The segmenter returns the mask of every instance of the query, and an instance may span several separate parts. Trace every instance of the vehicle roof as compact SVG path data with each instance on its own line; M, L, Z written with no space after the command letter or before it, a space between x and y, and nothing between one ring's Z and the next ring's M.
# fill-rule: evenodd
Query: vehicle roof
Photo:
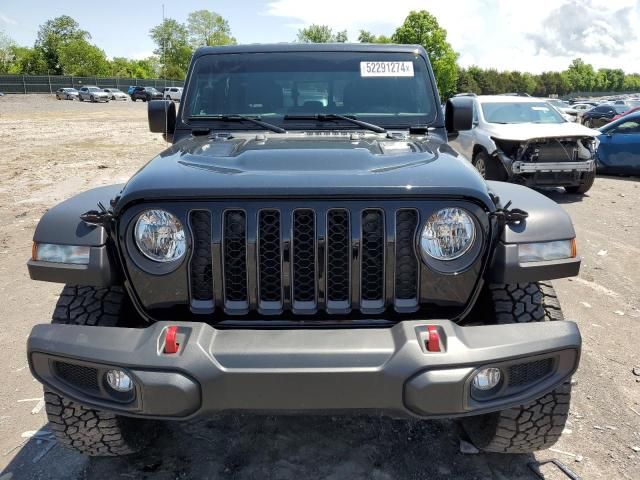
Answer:
M542 101L554 100L556 99L549 99L533 97L516 96L494 95L480 95L476 97L480 103L538 103Z
M411 53L417 51L424 51L420 45L378 44L356 43L277 43L273 44L253 44L233 45L210 47L200 47L194 54L194 58L204 55L219 53L260 53L283 52L324 52L328 51L379 52Z

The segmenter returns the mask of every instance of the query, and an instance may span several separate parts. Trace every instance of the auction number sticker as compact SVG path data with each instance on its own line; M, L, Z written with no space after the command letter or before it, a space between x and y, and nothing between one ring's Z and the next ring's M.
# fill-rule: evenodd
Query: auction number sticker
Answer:
M360 63L361 77L413 77L414 73L413 62L407 61L364 61Z

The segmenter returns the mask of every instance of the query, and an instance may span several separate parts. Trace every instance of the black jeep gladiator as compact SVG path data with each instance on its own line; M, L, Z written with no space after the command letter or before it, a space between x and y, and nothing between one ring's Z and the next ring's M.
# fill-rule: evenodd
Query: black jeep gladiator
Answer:
M151 101L148 107L150 129L173 143L125 183L86 191L50 209L36 226L32 259L28 263L31 279L65 283L50 324L35 325L28 339L28 360L33 375L44 384L48 420L61 443L89 455L122 455L141 449L157 421L179 421L222 412L368 414L420 419L458 417L472 441L485 452L528 452L550 446L560 437L569 410L570 380L579 363L581 339L576 323L565 321L549 280L578 274L574 227L566 213L551 200L523 186L487 181L447 144L447 137L472 126L472 110L468 97L450 99L444 116L427 54L420 46L378 45L283 45L204 47L194 54L179 110L172 101Z

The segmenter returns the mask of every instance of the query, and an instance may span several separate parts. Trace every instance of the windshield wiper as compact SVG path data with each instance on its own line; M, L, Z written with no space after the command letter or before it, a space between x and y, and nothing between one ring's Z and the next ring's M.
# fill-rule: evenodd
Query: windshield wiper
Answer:
M249 122L276 133L286 133L286 130L276 125L262 121L260 117L252 117L241 115L204 115L202 116L193 116L189 117L189 120L217 120L227 122Z
M344 120L369 130L379 133L386 133L386 129L380 126L359 120L354 116L350 115L348 116L332 113L327 114L320 114L298 115L285 115L283 120L310 120L325 121Z

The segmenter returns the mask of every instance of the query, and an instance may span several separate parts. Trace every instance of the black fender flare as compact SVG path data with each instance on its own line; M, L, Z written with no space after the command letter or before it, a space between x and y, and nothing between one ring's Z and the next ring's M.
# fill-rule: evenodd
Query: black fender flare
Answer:
M80 215L90 210L96 210L99 202L108 207L112 199L117 198L124 184L117 184L95 188L81 193L49 209L43 216L36 227L33 238L34 242L67 245L85 246L90 247L90 259L88 265L80 265L46 262L31 259L27 264L30 276L34 280L71 284L78 284L103 287L118 284L120 280L120 269L112 249L109 245L109 237L104 227L97 225L89 225L80 219Z
M520 283L569 277L578 275L581 261L579 256L567 259L521 264L518 258L518 244L535 243L574 239L576 235L571 219L564 209L555 202L542 194L529 188L511 183L488 181L487 183L490 193L500 198L501 205L511 202L511 207L527 211L529 217L518 223L510 223L505 226L497 243L487 274L489 280L493 283Z

